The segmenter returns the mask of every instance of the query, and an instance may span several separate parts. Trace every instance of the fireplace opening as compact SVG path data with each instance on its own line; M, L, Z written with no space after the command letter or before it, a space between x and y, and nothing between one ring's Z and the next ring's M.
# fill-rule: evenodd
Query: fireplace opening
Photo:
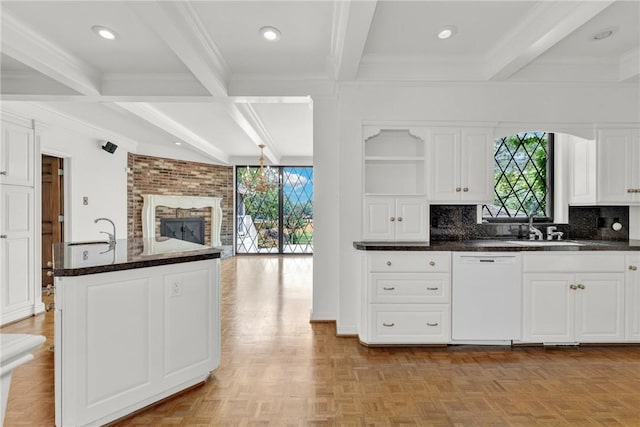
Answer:
M200 244L204 244L205 228L205 217L177 217L175 218L161 218L160 229L160 235Z

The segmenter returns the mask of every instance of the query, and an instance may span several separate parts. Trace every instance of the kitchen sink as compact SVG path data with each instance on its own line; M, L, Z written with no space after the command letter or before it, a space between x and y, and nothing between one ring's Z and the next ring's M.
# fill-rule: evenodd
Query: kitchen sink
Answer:
M76 242L66 243L67 246L77 246L90 245L109 244L109 242L107 241L88 241L86 242Z
M577 242L560 240L513 240L505 242L512 244L523 246L582 246L586 243L581 243Z

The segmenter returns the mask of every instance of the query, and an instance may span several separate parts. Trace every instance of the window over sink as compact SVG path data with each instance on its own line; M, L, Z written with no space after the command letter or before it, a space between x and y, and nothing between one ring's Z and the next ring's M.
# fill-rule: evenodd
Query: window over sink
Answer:
M543 132L525 132L500 138L495 140L494 158L494 203L482 205L482 211L483 221L492 222L521 222L528 221L530 212L534 212L534 219L545 221L552 221L553 211L553 152L554 134Z

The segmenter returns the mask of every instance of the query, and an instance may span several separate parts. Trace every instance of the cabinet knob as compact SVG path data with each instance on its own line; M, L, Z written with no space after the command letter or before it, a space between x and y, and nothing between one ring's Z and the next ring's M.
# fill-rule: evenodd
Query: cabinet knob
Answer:
M48 261L47 263L47 267L52 267L53 265L52 261Z
M468 192L469 190L468 186L467 188L466 186L464 189L463 187L463 192Z
M577 286L573 284L572 283L569 287L571 288L569 289L576 290L577 288Z
M7 239L8 236L4 234L2 235L0 235L0 238L3 239Z
M402 217L398 217L397 220L399 222L400 222L404 219Z
M455 191L458 192L462 191L461 190L461 187L456 187Z
M578 284L577 287L579 289L584 290L585 288L586 287L582 284Z
M395 217L391 217L390 220L391 222L395 221Z
M435 266L435 262L434 261L430 261L429 264L431 266Z
M46 275L50 277L53 276L54 272L53 274L53 271L47 271Z
M635 271L639 268L638 267L634 265L630 265L632 266L629 266L629 270Z
M388 261L386 262L387 266L391 266L392 265L391 261Z

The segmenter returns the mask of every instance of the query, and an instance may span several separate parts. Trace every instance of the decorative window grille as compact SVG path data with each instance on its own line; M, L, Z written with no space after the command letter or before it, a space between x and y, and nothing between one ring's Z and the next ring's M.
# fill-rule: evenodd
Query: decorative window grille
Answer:
M534 217L551 220L552 216L553 148L553 134L542 132L527 132L496 139L494 155L495 160L494 167L494 191L495 199L492 205L483 205L483 219L490 221L508 220L516 222L526 220L530 212L535 212Z

